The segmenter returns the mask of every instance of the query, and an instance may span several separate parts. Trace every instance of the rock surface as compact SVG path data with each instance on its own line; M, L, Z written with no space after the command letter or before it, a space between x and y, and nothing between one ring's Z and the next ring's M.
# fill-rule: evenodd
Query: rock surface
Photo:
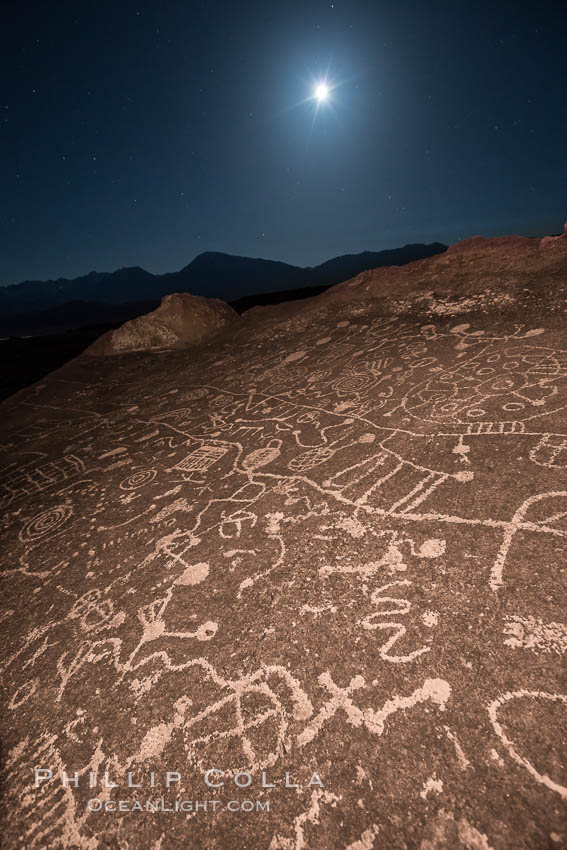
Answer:
M400 298L380 296L389 278L384 271L303 304L253 311L228 335L193 350L81 358L0 406L2 540L1 767L3 847L138 850L328 850L537 850L567 847L567 619L567 340L560 264L565 244L472 240L449 251L448 274L467 283L460 317L435 313L428 300L398 307L419 285L450 297L440 257L408 270L391 269ZM469 306L475 268L505 295L526 280L535 299Z
M160 306L155 310L138 318L128 321L120 327L105 334L86 349L86 354L94 356L106 356L135 351L147 351L185 348L199 344L239 322L239 316L227 303L215 298L207 298L186 293L177 293L164 296Z
M564 312L567 293L567 222L563 235L540 238L512 237L491 238L474 237L451 246L446 252L403 266L371 269L331 288L319 296L299 302L266 307L254 307L243 315L264 316L270 323L277 316L282 318L305 314L307 310L319 310L325 304L351 303L353 298L378 300L381 312L397 315L452 315L468 312L503 312L516 310L534 313Z

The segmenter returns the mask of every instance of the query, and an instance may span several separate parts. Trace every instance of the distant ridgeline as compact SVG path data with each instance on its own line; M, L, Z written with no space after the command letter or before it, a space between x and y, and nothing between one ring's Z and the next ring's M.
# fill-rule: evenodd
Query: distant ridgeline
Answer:
M315 267L303 268L280 262L209 252L202 253L180 271L156 276L139 267L123 268L111 273L93 273L70 280L62 278L54 281L31 281L0 288L0 336L41 335L89 325L118 324L154 309L165 294L184 292L222 298L240 311L255 305L288 300L292 292L294 298L306 297L355 276L365 270L385 266L399 266L444 252L448 247L436 242L428 245L413 244L397 249L340 256Z

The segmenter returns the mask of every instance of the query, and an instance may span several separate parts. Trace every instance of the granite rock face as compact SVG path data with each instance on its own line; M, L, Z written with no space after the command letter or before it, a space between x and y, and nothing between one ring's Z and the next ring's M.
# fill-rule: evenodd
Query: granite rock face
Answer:
M0 661L1 809L3 850L233 850L552 850L567 847L567 342L565 304L561 301L563 241L471 240L448 253L447 274L469 283L458 296L459 316L434 310L452 298L438 258L408 271L407 290L377 298L372 278L301 304L251 312L229 332L191 349L78 359L0 406ZM511 299L491 308L472 302L475 267L485 274L500 267L500 296L514 291L517 275L527 282L534 300ZM406 302L422 278L436 274L438 299Z
M558 278L564 283L567 269L567 228L561 236L538 238L516 237L501 237L488 239L480 236L467 239L452 246L445 253L402 267L372 270L362 273L352 280L334 287L335 293L347 289L358 288L370 295L388 295L397 297L408 294L418 288L422 290L431 287L442 293L448 293L453 297L476 295L493 287L510 296L520 298L523 287L551 295L555 301L558 293L548 291Z
M106 333L88 348L86 353L95 356L105 356L136 351L147 351L184 348L197 345L232 326L239 324L239 316L227 303L215 298L207 298L186 293L177 293L163 296L161 304L157 309L145 315L127 322L117 329Z
M452 315L477 311L485 314L515 310L537 312L564 312L567 296L567 223L563 235L540 238L531 238L511 236L494 238L472 237L450 247L446 252L402 266L383 267L365 271L348 281L335 285L319 296L296 302L264 307L255 307L243 314L268 323L305 314L310 310L318 311L331 304L351 303L357 299L375 299L381 312L393 315Z

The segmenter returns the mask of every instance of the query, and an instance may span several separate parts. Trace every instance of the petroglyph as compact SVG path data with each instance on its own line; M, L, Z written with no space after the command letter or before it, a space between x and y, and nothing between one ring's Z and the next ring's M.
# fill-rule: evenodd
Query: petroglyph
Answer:
M47 510L39 514L29 521L20 532L19 536L22 543L33 543L43 538L50 537L56 533L69 520L73 513L73 507L69 504L62 504Z
M79 458L73 455L69 455L57 460L50 461L37 465L30 464L13 468L13 464L3 471L0 475L0 508L4 508L20 499L49 489L57 484L82 474L85 470L85 465Z
M567 705L567 695L546 693L539 691L530 691L522 689L514 692L508 692L499 697L488 706L488 713L495 731L511 758L518 764L526 769L535 781L558 793L562 798L567 799L567 784L563 784L551 778L547 773L543 773L543 767L539 770L518 750L523 748L507 735L503 727L503 723L499 718L500 711L503 707L508 710L507 715L512 710L518 710L517 703L523 701L529 704L532 711L538 702L549 702L565 716ZM561 744L565 745L565 740L563 736Z
M133 473L121 482L120 485L121 489L128 490L136 490L143 487L153 481L157 474L156 469L146 469L142 470L139 470Z
M523 530L549 534L562 538L567 538L567 490L537 494L525 500L517 510L506 528L499 551L491 571L490 580L490 586L496 592L504 583L503 572L511 545L518 531ZM531 520L526 516L535 505L538 510L538 517ZM552 499L552 505L545 505L545 516L541 516L541 503ZM558 504L555 500L560 500Z
M319 683L330 692L331 697L323 706L310 724L302 731L297 740L298 745L302 747L314 740L324 726L340 709L346 714L347 723L355 727L365 726L372 734L380 735L384 733L386 719L399 711L404 711L426 701L431 701L443 711L452 692L448 682L438 679L426 680L423 686L417 689L408 697L396 696L386 702L382 708L377 711L370 708L363 710L356 706L351 697L352 693L365 687L366 683L363 677L359 675L354 677L346 688L339 688L328 673L323 673L319 678Z
M567 654L567 625L556 622L545 623L540 619L532 617L508 616L504 631L506 637L504 644L511 647L550 653Z
M186 473L192 473L197 472L202 473L206 471L226 454L228 449L221 446L209 446L205 445L196 449L183 460L176 464L174 469Z
M369 630L393 631L393 635L380 646L378 651L381 659L395 663L408 663L430 650L428 646L418 648L409 653L402 655L391 654L391 650L397 642L405 637L407 630L406 626L398 622L387 622L379 618L392 616L398 616L408 614L412 606L410 600L392 596L385 596L383 592L396 587L410 586L411 582L405 579L391 582L379 588L372 593L371 602L378 609L361 621L362 628Z
M428 795L434 793L441 794L443 790L443 782L434 776L428 779L425 783L420 795L424 800L427 799Z
M550 468L567 469L567 440L561 435L544 434L528 455L532 461L538 465Z
M477 829L464 817L456 820L454 814L441 809L436 817L428 823L427 828L428 837L423 839L419 846L419 850L444 850L449 847L453 850L493 850L493 846L489 844L486 834L482 833Z
M28 814L21 836L26 847L43 849L48 846L80 846L88 850L96 850L98 842L95 837L88 838L81 829L87 818L86 813L80 811L72 787L60 785L45 785L35 793L31 791L34 768L41 764L49 764L54 771L64 769L57 746L57 735L48 736L44 733L36 739L25 738L8 753L1 775L2 784L6 794L4 804L10 808L17 805L23 807L23 812Z
M316 790L311 793L311 802L309 808L295 818L289 838L279 834L274 834L270 843L268 850L305 850L309 847L305 834L309 825L317 825L321 822L322 810L321 804L329 806L336 806L340 801L340 797L326 791Z
M361 836L360 839L348 845L347 850L372 850L375 846L375 840L379 833L379 825L375 824L364 831Z
M289 723L288 715L278 694L268 683L274 677L279 679L289 692L292 702L292 717L299 720L309 717L313 710L309 698L295 678L284 668L272 664L238 680L230 681L221 676L208 665L203 665L207 673L221 689L228 691L226 695L186 721L184 725L185 742L189 756L195 758L198 765L203 766L217 743L235 739L239 742L246 769L253 774L275 764L284 752L286 735ZM271 728L271 746L268 752L260 753L252 738L260 729L265 737L265 726ZM258 706L254 712L245 708L245 702ZM218 720L228 713L229 720L218 724ZM233 773L242 766L241 760L233 767ZM212 725L213 729L206 734L206 728Z

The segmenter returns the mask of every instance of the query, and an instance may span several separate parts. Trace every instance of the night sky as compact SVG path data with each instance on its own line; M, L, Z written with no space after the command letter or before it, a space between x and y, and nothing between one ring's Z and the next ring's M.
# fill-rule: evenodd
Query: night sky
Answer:
M564 2L424 0L312 0L111 2L2 0L0 27L0 220L0 284L77 275L138 264L152 272L176 271L206 249L311 266L339 254L396 247L409 242L453 242L474 235L558 233L567 217L567 125L566 92L567 16ZM314 86L325 78L331 91L327 102L313 100Z

